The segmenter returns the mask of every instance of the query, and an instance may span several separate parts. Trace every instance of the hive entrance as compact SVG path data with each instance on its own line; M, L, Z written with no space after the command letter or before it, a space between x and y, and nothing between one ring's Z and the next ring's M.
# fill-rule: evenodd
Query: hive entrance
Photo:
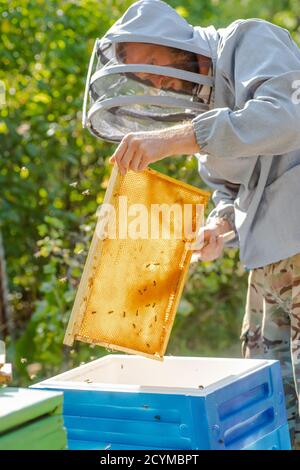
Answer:
M161 360L165 352L189 265L191 254L187 242L194 238L185 238L186 228L182 233L182 237L177 236L173 213L171 213L170 237L167 239L162 236L165 223L164 219L159 218L159 238L150 237L134 239L129 236L124 237L124 222L121 228L117 223L116 238L99 238L100 218L95 231L65 337L64 343L72 346L74 339L104 346L111 349L140 354ZM186 205L194 206L202 204L202 210L210 197L208 193L149 169L141 173L129 172L122 177L115 166L112 173L106 193L104 203L112 205L116 219L120 221L120 197L126 198L127 208L135 204L142 205L150 217L153 205L165 204L169 206L176 204L182 208ZM197 214L194 210L188 232L192 234L196 227L196 219ZM151 236L151 222L146 229Z

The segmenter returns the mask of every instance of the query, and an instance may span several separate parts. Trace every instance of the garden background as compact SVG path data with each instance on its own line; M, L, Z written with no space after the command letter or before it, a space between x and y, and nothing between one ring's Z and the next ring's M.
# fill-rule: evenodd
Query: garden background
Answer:
M71 350L61 345L96 220L95 215L97 207L102 202L111 169L108 159L115 146L95 139L81 127L81 109L88 63L95 38L102 36L133 1L124 0L79 0L75 1L35 0L0 0L0 78L6 89L6 104L0 104L0 336L7 341L9 361L14 363L14 384L27 385L107 353L105 349L79 343ZM167 353L173 355L240 356L239 336L247 286L247 274L239 262L237 250L230 249L222 259L212 263L200 263L192 269L180 305ZM289 30L300 45L300 0L192 0L168 0L169 4L194 25L222 27L239 18L257 17L271 21ZM157 170L200 187L205 187L197 173L196 158L184 157L169 158L152 166Z

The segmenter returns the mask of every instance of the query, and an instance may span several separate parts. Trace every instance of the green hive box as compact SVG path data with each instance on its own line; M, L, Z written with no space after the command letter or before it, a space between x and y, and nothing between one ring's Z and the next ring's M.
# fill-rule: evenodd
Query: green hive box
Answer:
M53 392L8 387L0 389L0 450L61 450L66 448L66 434L63 421L62 414L63 394L59 392Z

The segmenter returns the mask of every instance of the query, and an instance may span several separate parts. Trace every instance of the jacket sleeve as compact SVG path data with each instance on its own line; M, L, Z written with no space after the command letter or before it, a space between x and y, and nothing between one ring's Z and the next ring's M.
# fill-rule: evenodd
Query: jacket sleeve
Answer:
M300 84L300 51L292 40L288 32L267 22L256 20L249 20L241 24L235 33L231 35L223 47L224 59L231 62L231 71L226 78L233 93L236 106L233 110L227 107L223 108L216 108L200 115L193 119L195 134L200 147L204 152L222 158L234 158L264 155L272 155L283 154L300 148L300 134L299 130L300 114L299 92Z

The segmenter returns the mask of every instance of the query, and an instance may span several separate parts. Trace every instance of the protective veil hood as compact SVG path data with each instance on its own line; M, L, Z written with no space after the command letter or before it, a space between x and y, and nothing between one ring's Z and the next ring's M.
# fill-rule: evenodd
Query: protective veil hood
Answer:
M126 133L142 130L157 129L177 124L194 117L212 108L215 65L219 35L214 27L193 27L170 6L159 0L142 0L131 5L121 18L109 29L102 39L97 39L91 59L88 73L83 111L83 125L99 138L114 142L120 141ZM166 46L205 56L211 59L211 67L209 75L203 75L171 66L160 66L148 64L132 64L121 62L116 53L116 43L138 42ZM143 81L139 77L146 74L150 76L158 75L180 80L190 86L185 89L193 89L192 94L168 88L157 88L148 81ZM95 55L99 61L94 68ZM89 94L89 107L87 104Z
M167 4L159 0L142 0L133 4L115 24L109 29L104 38L108 39L112 42L142 42L173 47L204 55L211 58L215 58L216 54L215 42L218 37L217 31L213 26L205 27L193 27L171 7Z

